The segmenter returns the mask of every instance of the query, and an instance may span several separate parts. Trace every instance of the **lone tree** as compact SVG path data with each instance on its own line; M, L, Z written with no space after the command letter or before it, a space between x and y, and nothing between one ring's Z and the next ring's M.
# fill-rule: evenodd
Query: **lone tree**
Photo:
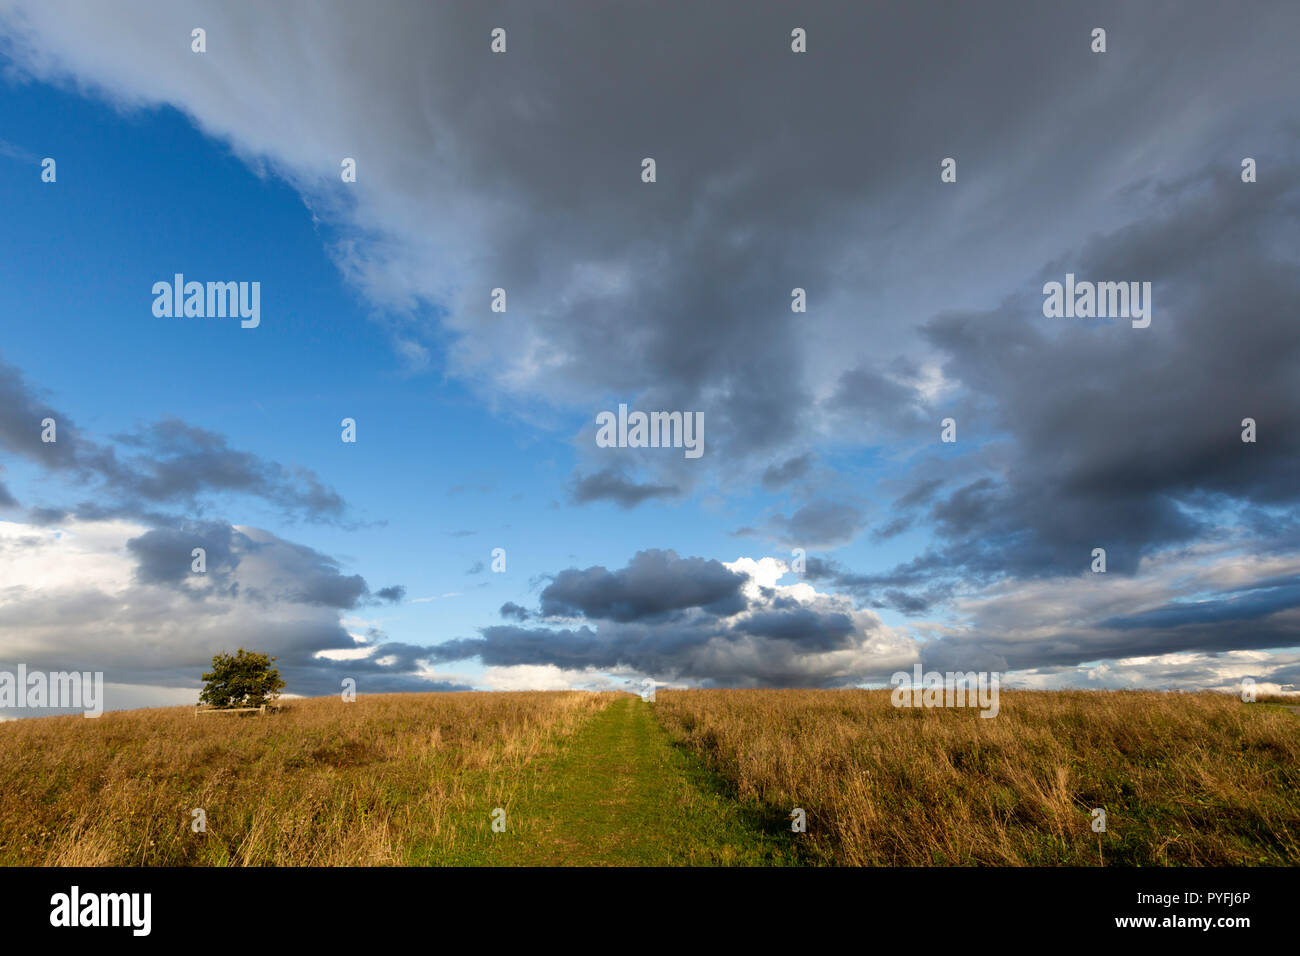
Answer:
M219 653L214 656L212 671L202 675L205 685L198 700L217 708L259 707L279 697L279 692L285 685L278 670L270 665L276 658L240 648L235 655Z

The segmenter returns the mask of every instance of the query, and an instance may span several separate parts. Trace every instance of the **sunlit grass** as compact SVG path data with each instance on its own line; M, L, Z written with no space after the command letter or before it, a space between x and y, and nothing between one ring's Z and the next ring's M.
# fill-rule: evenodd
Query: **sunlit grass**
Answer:
M1143 692L1002 692L998 717L981 718L975 709L895 709L889 691L705 690L659 692L656 710L670 732L717 771L742 799L753 798L775 807L807 810L809 849L824 862L865 865L996 864L1031 865L1294 865L1300 862L1300 721L1285 709L1247 705L1228 695ZM1107 833L1091 830L1093 807L1106 810Z
M574 692L379 695L345 703L339 698L291 700L276 715L194 715L192 708L172 708L16 721L0 725L0 864L19 865L374 865L405 863L416 846L424 860L456 859L462 844L490 831L490 810L509 802L523 767L559 742L610 701L611 696ZM207 831L195 834L191 826L196 807L206 811Z

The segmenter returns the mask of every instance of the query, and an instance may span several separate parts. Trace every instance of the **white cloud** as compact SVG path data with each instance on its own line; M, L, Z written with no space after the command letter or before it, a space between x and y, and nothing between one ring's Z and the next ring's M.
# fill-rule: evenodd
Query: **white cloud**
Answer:
M150 529L129 521L70 521L53 528L0 520L0 646L0 661L43 670L101 671L105 673L109 710L150 703L173 703L193 693L214 654L243 646L276 656L287 677L295 667L300 683L287 689L301 692L324 679L310 665L315 659L323 669L331 659L361 660L375 651L373 646L357 647L341 625L339 608L318 603L321 585L338 578L331 569L318 565L319 555L254 528L239 529L255 546L243 546L235 536L237 561L219 582L216 569L175 582L148 583L137 580L135 556L126 546Z
M592 669L576 670L565 669L552 665L516 665L487 667L478 682L490 690L501 691L595 690L628 690L631 686L625 680L613 678Z

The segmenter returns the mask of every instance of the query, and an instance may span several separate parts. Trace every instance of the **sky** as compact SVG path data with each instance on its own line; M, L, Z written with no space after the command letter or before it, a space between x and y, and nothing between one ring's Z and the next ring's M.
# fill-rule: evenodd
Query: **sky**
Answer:
M1292 2L657 4L0 1L0 669L104 672L109 709L193 702L213 654L243 646L275 655L291 695L334 695L350 677L360 693L558 688L884 686L896 670L998 671L1009 688L1154 688L1294 691L1300 683L1300 91L1300 8ZM1067 278L1148 288L1149 326L1120 315L1047 315L1044 286ZM257 322L160 310L155 283L258 283ZM702 453L608 441L599 424L622 407L702 422Z

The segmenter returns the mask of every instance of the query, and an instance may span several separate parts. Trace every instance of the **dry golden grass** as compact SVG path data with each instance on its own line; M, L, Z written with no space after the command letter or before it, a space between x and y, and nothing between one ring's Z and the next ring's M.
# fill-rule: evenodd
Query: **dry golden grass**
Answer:
M1291 693L1293 694L1263 694L1258 696L1255 702L1260 703L1269 703L1286 705L1291 706L1300 706L1300 694Z
M1280 706L1243 704L1228 695L1139 692L1002 692L998 717L984 720L975 709L894 709L887 691L659 691L654 710L671 735L718 773L726 791L762 811L751 816L770 837L782 830L793 806L807 810L809 833L799 841L806 862L881 865L963 864L1296 865L1300 854L1300 718ZM569 751L574 732L618 696L560 692L398 695L289 701L279 714L194 716L190 707L110 713L97 720L61 717L0 723L0 865L365 865L491 863L502 855L489 826L492 807L525 807L539 785L570 795L592 789L585 765L551 759ZM1108 829L1101 837L1090 830L1092 807L1106 809ZM191 831L192 809L207 811L207 833Z
M550 751L613 696L557 691L550 693L364 695L353 704L332 698L287 701L276 715L194 715L191 707L108 713L99 718L55 717L0 723L0 865L372 865L457 862L489 834L492 807L509 808L521 778L518 771L540 754ZM207 811L207 833L192 832L192 809Z
M809 823L804 843L813 861L861 865L1003 864L1022 865L1294 865L1300 862L1300 722L1283 708L1244 705L1228 695L1143 692L1001 692L999 716L981 719L975 709L895 709L888 691L659 691L656 710L672 736L702 756L740 797L780 809L804 808ZM1092 807L1107 811L1107 832L1099 836L1090 829Z

